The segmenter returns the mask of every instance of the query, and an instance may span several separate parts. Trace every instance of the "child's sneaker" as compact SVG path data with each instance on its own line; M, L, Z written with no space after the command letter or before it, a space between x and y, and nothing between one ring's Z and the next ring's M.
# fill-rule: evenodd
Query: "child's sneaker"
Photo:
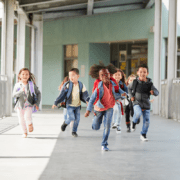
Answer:
M121 133L121 129L120 126L117 126L116 133L119 134Z
M115 124L113 124L112 129L116 129L117 127L117 125Z
M26 138L27 137L27 133L24 133L22 136L22 138Z
M140 122L140 117L137 122L138 125Z
M140 139L143 141L148 141L148 140L146 136L146 134L141 134Z
M129 125L127 128L127 132L131 132L131 129Z
M67 126L67 124L65 122L65 120L61 127L61 130L64 131L65 131L65 130Z
M132 122L131 127L131 132L134 132L136 129L136 123Z
M102 151L109 151L109 148L106 146L102 146Z
M78 137L78 134L76 132L72 132L72 136L74 137Z
M33 129L33 124L29 124L28 127L29 128L29 132L33 132L34 128Z

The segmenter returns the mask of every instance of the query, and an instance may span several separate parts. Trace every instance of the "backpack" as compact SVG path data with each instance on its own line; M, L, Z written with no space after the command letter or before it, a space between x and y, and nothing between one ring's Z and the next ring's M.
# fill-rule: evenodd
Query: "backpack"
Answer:
M35 94L34 85L32 81L28 81L29 86L29 90L28 99L27 99L30 104L33 105L37 103L37 95Z

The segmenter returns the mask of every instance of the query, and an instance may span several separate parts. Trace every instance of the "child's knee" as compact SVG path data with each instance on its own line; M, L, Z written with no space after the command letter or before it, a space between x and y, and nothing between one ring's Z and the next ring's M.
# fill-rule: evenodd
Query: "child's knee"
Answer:
M99 130L100 129L100 125L96 124L92 124L92 129L95 130Z

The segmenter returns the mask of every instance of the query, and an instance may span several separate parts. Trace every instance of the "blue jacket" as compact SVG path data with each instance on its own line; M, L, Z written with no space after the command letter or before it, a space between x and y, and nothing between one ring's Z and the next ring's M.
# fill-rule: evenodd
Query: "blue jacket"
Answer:
M103 82L102 81L98 84L99 94L99 100L97 101L96 106L98 106L100 108L104 108L104 107L100 100L101 100L104 94ZM90 98L87 109L88 111L92 111L93 107L93 105L97 97L97 88L96 88ZM125 92L120 88L119 87L119 91L120 92L116 93L114 87L115 86L117 85L112 81L110 79L110 83L111 82L113 86L112 87L113 97L114 95L115 100L119 99L123 96L120 95Z
M57 103L58 104L64 101L65 99L66 101L66 107L70 106L68 105L72 103L72 97L73 83L71 81L67 81L69 82L66 82L63 86L59 96L57 98L54 103L57 107ZM84 102L85 104L87 100L88 102L90 98L87 89L84 93L83 91L82 93L83 85L80 81L78 81L79 85L80 100ZM66 87L67 84L69 84L69 88Z
M121 81L119 81L119 87L122 85L124 85L124 90L127 94L128 93L128 89L126 85L126 84ZM123 89L122 88L122 90L123 90Z

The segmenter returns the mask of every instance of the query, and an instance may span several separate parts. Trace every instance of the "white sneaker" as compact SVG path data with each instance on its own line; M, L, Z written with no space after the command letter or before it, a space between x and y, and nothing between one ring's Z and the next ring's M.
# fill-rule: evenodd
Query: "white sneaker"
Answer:
M24 133L22 136L22 138L26 138L27 137L27 133Z
M143 141L148 141L148 140L145 134L144 136L142 135L140 135L140 139Z
M101 147L102 151L109 151L109 148L107 146L103 146Z
M120 126L117 126L116 133L119 134L121 133L121 129Z
M116 129L117 127L117 125L115 124L113 124L112 129Z
M131 132L134 132L136 129L136 125L133 129L133 121L131 124Z

